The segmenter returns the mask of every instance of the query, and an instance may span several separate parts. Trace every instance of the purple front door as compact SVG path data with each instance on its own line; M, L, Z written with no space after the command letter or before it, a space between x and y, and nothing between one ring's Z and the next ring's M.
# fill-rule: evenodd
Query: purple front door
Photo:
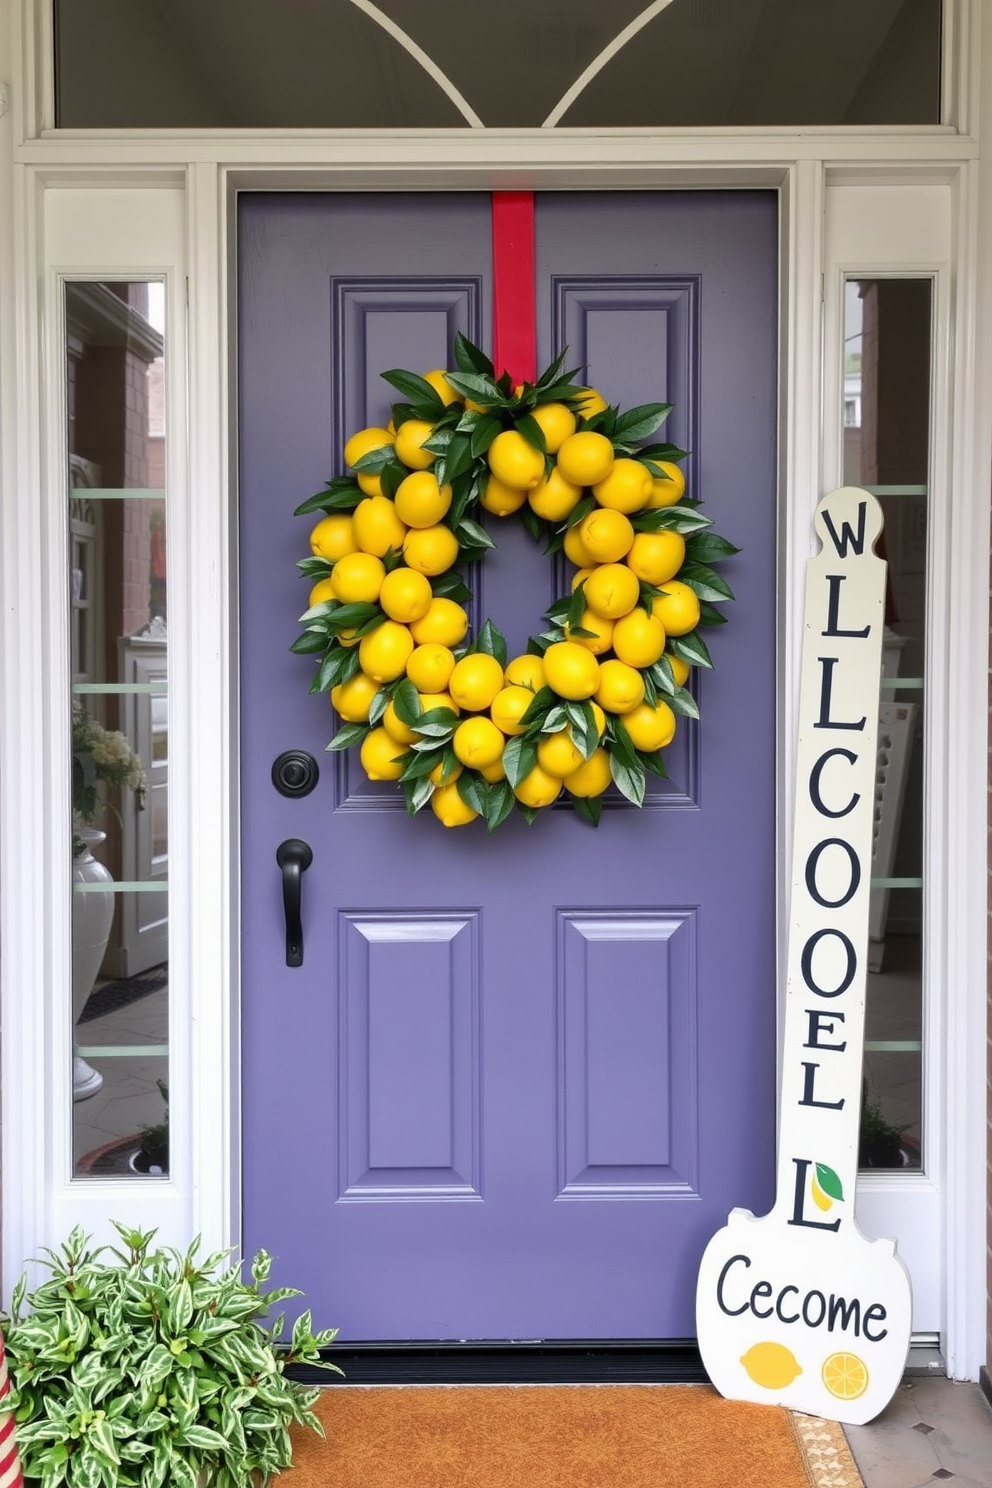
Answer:
M758 193L540 195L536 206L539 366L565 344L611 403L675 402L665 434L689 449L688 489L743 552L723 568L738 595L727 626L709 634L717 670L700 678L701 725L682 727L642 812L618 803L594 831L566 807L508 823L489 839L479 825L448 832L427 812L410 820L393 785L371 785L355 757L323 753L335 723L326 697L307 696L311 663L288 652L309 587L295 571L312 523L292 510L339 470L348 434L386 419L394 397L379 372L447 366L456 329L488 346L492 311L489 196L245 195L240 205L240 374L244 1246L273 1251L277 1283L302 1287L318 1321L348 1340L691 1337L696 1266L707 1239L737 1203L763 1213L772 1200L774 1157L774 729L776 198ZM473 575L477 620L490 614L518 652L563 583L516 522L489 521L499 547ZM310 843L314 860L303 878L304 965L288 968L277 848L293 836ZM294 747L320 760L319 786L303 799L284 799L271 784L273 759Z

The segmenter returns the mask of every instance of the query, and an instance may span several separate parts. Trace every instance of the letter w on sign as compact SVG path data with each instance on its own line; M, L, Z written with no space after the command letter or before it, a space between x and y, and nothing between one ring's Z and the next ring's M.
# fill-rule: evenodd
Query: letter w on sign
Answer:
M703 1362L715 1386L728 1398L774 1403L855 1425L869 1421L885 1407L901 1380L909 1344L912 1305L909 1278L891 1240L868 1240L856 1229L854 1211L859 1129L885 565L873 552L883 523L875 497L858 488L841 488L822 499L814 519L822 551L807 564L789 922L789 941L775 1207L764 1218L736 1208L704 1251L697 1286L697 1331Z

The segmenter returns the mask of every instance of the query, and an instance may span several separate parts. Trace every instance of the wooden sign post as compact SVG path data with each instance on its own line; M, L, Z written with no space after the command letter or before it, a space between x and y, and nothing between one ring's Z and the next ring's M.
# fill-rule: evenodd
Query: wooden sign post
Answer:
M821 500L814 521L823 549L807 566L785 1018L775 1207L766 1217L736 1208L703 1253L697 1288L697 1331L703 1362L716 1388L726 1397L775 1404L853 1424L869 1421L887 1404L901 1380L908 1350L911 1318L911 1283L892 1240L866 1240L854 1220L861 1090L885 564L872 551L883 526L879 503L865 490L845 486Z

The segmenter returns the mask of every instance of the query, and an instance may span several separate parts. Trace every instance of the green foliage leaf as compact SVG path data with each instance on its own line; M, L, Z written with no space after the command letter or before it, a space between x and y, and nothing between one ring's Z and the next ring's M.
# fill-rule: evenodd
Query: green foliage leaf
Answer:
M428 417L432 420L440 417L445 412L445 406L436 390L423 377L404 369L392 369L380 374L384 381L394 387L414 404L430 410Z
M474 551L483 551L493 548L495 544L487 532L476 522L469 518L462 518L456 530L456 535L462 548L468 548Z
M741 549L716 532L704 531L690 537L686 543L686 558L689 562L708 564L721 560L739 553Z
M460 372L446 374L449 382L461 395L484 406L503 407L509 400L501 391L493 377L485 372Z
M327 751L334 751L346 749L362 741L369 731L368 724L356 722L346 722L336 733L326 747Z
M511 788L517 786L533 769L537 760L537 748L535 740L525 735L518 735L508 739L502 758L507 780Z
M328 634L322 629L315 629L304 632L291 643L289 649L292 653L301 655L316 654L324 651L328 645Z
M684 504L652 509L632 517L631 521L635 531L644 531L673 530L684 536L689 536L712 526L712 521L693 507Z
M674 405L667 403L654 403L637 406L618 416L614 426L614 439L629 443L634 443L646 438L655 431L667 417Z
M565 530L569 530L577 525L592 511L596 508L598 504L593 496L586 496L581 499L571 511L564 525Z
M320 512L330 514L336 511L350 511L362 500L364 495L355 479L351 477L337 477L328 482L324 490L313 495L295 508L294 515L300 516Z
M519 722L526 730L534 725L541 725L547 712L560 701L557 695L550 687L542 687L535 693L534 697Z
M714 601L731 600L735 598L733 590L721 576L707 566L699 564L685 564L678 574L679 579L690 587L701 600Z
M494 831L512 814L516 799L507 780L501 780L492 785L488 796L485 814L488 834Z
M528 413L516 419L516 428L525 440L542 454L546 454L547 450L545 434L539 423Z
M398 719L409 728L415 728L423 714L418 691L408 677L403 677L392 690L392 701L394 710Z
M707 601L700 600L700 615L699 624L705 626L716 626L726 624L728 617Z
M492 620L487 618L482 626L471 647L471 651L491 655L499 662L500 666L505 668L508 656L506 641L502 633Z
M479 373L492 379L495 375L492 363L485 353L459 331L455 334L453 352L456 367L462 372Z
M435 787L431 781L425 778L404 781L404 789L408 813L413 816L422 809L429 801L434 792Z
M431 579L432 594L437 597L446 597L459 602L464 602L472 599L472 592L465 583L461 575L454 570L449 570L441 575Z
M471 435L470 450L472 458L478 458L485 454L502 427L500 420L492 415L475 415L477 422Z
M699 709L695 699L685 688L678 688L674 693L666 698L668 705L676 715L699 718Z
M639 807L643 805L645 789L645 776L643 763L638 757L633 767L618 757L617 753L611 751L609 756L611 773L614 782L622 794L635 805Z
M388 466L396 462L394 445L390 442L369 451L360 457L355 463L353 468L363 474L378 474Z
M487 813L489 789L487 782L475 771L471 769L465 769L457 778L457 790L462 800L480 815L485 817Z
M667 644L672 653L691 665L700 666L711 669L713 665L710 654L705 642L698 634L697 629L684 636L680 637L669 637Z
M844 1197L842 1183L836 1172L828 1165L817 1162L815 1166L816 1181L827 1196L838 1201L842 1201Z
M602 796L594 797L571 797L572 804L578 817L593 827L598 827L602 812Z

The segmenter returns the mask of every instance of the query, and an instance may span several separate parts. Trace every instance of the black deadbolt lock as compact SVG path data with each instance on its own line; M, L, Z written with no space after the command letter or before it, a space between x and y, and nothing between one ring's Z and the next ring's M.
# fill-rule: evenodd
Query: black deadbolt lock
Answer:
M316 786L319 778L319 771L316 759L310 754L301 750L290 750L279 755L273 763L271 775L274 786L284 796L292 798L307 796Z

